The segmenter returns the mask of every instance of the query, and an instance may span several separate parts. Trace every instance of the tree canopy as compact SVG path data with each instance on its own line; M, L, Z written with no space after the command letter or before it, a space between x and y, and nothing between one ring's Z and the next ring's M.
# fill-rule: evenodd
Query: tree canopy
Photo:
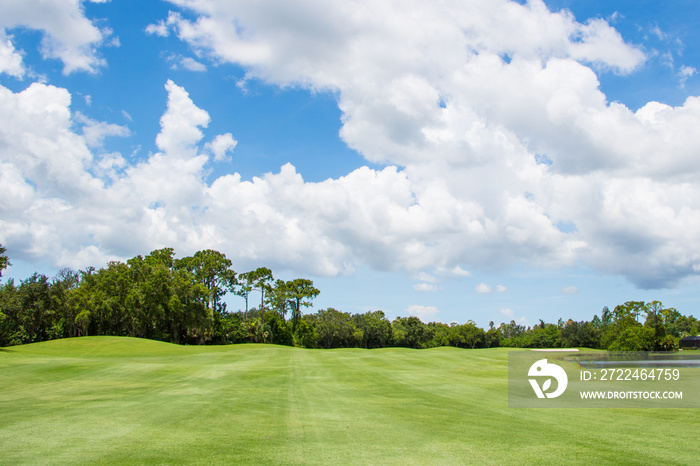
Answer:
M0 278L2 275L2 271L11 265L11 264L7 255L5 255L7 249L0 244Z
M63 269L52 278L36 273L17 284L11 279L0 287L0 347L82 335L119 335L147 338L185 344L273 343L314 348L360 347L369 349L391 346L422 348L449 346L470 349L500 346L531 348L585 347L612 350L677 350L680 337L700 334L700 323L694 316L686 316L660 302L629 301L610 309L606 307L589 321L560 320L556 323L543 322L528 328L513 321L483 329L470 320L462 324L425 323L416 317L397 317L391 322L381 310L352 314L332 308L306 312L320 292L309 279L275 280L270 268L260 267L248 272L236 273L230 260L219 251L205 250L177 260L172 247L153 251L145 257L136 256L124 262L114 261L99 269L91 267L80 271ZM243 299L244 310L229 311L224 298L230 293ZM259 306L251 308L249 300L251 292L260 292ZM10 263L0 245L0 271Z

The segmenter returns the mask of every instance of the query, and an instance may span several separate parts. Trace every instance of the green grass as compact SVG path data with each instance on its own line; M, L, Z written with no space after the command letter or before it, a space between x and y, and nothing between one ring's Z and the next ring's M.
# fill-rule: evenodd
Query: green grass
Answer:
M440 348L418 351L398 348L377 350L309 350L268 345L239 345L216 347L186 347L151 341L116 337L86 337L0 349L0 464L33 463L125 463L404 464L695 464L700 456L700 418L696 410L564 409L510 409L507 405L507 349L471 350Z

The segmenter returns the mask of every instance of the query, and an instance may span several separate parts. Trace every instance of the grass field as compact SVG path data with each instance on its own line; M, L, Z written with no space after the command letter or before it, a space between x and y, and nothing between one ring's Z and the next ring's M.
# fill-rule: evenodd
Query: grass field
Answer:
M160 463L371 464L696 464L700 455L700 414L697 410L563 409L509 409L507 405L507 349L470 350L443 348L418 351L398 348L375 350L312 350L266 345L239 345L215 347L186 347L151 341L116 337L85 337L0 349L0 463Z

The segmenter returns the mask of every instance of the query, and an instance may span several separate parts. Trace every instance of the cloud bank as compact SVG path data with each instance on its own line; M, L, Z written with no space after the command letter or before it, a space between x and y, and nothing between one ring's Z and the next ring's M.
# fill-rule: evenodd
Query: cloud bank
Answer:
M600 90L597 73L631 74L647 60L640 48L626 42L613 27L601 18L580 23L567 11L550 12L540 0L522 4L507 0L358 2L309 0L287 1L171 0L180 9L149 28L152 41L171 34L188 43L199 58L244 66L248 77L274 85L335 93L342 113L341 138L368 160L387 166L378 170L362 167L336 179L310 184L289 164L246 182L236 172L205 182L210 156L222 160L236 147L235 127L228 134L205 137L210 115L192 101L184 88L169 80L164 87L168 105L155 140L158 151L143 162L131 165L119 154L100 154L99 148L105 136L128 136L128 129L71 113L69 91L36 82L18 94L0 86L0 174L6 193L0 201L0 241L26 259L49 258L55 265L80 267L168 245L185 254L202 248L218 248L240 264L261 264L321 275L349 274L359 265L411 273L504 268L520 262L556 268L583 263L608 273L621 274L642 288L670 286L700 271L699 97L691 97L678 108L651 101L637 111L608 100ZM77 12L71 16L86 34L71 35L48 20L28 26L46 31L45 57L63 60L64 72L93 71L102 64L95 50L105 36ZM0 42L0 72L21 76L21 63L7 35ZM5 28L27 23L18 2L5 2Z
M81 0L4 0L0 5L0 27L6 31L16 28L27 28L43 32L39 51L45 59L57 59L63 62L63 71L66 75L76 71L85 71L93 73L106 64L98 54L98 49L112 32L108 29L100 29L84 16ZM0 72L7 72L15 76L22 76L25 72L21 55L15 51L11 41L7 39L4 32L0 32Z

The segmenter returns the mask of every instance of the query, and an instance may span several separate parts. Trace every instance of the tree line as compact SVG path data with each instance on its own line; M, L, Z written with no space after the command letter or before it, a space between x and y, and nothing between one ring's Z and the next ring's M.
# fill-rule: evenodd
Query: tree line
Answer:
M679 338L700 333L700 322L658 302L631 301L617 306L611 311L606 307L590 321L559 320L556 324L542 322L529 328L513 321L484 329L469 321L463 324L424 323L416 317L399 317L391 321L379 310L354 315L331 308L303 314L302 309L310 306L320 292L309 279L275 280L270 269L263 267L244 273L236 273L223 253L212 250L197 251L193 256L176 259L172 248L165 248L121 262L115 260L99 270L92 267L79 271L64 269L52 278L36 273L17 284L11 279L0 287L0 347L76 336L95 335L133 336L183 344L271 343L312 348L377 348L393 346L416 348L451 346L463 348L512 347L537 348L586 347L611 350L677 350ZM246 306L242 310L230 311L223 299L228 292L239 296ZM10 264L5 248L0 245L0 272Z

